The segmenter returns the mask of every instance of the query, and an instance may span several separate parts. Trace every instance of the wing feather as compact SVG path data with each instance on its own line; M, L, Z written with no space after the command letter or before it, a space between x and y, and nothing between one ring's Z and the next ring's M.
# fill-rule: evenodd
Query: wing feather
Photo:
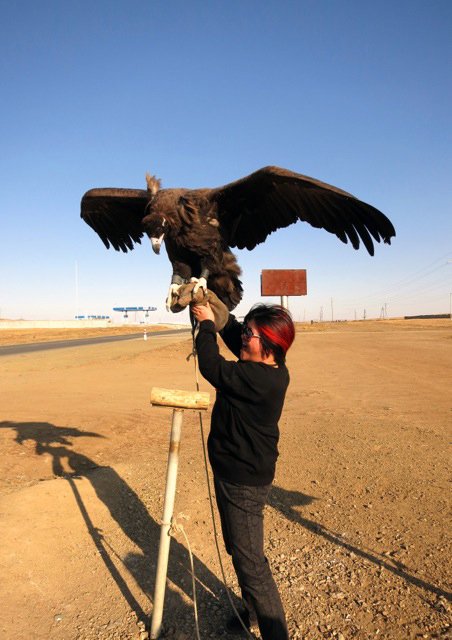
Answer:
M140 243L144 233L142 222L150 196L146 190L132 189L102 188L90 190L84 194L81 203L81 216L86 223L93 228L108 249L111 245L116 250L126 252L134 249L134 243Z
M372 256L374 251L373 239L379 243L381 239L389 244L395 233L392 223L382 212L341 189L315 179L277 167L265 167L242 179L211 191L210 199L216 203L221 228L227 242L232 247L252 249L267 238L269 234L280 228L286 227L300 220L307 222L313 227L322 228L335 235L343 242L350 242L354 248L358 249L361 241Z

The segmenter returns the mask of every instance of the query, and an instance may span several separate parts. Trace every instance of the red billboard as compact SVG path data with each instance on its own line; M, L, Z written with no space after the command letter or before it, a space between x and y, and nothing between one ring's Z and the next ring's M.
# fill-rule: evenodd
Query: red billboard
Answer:
M299 296L307 294L307 275L305 269L267 269L261 271L261 296Z

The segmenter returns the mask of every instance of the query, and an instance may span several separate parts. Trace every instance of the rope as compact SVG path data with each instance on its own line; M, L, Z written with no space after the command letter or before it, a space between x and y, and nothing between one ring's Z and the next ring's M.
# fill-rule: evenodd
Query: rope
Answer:
M221 571L223 582L229 602L244 631L249 638L254 638L247 628L235 606L232 599L226 577L218 540L218 532L216 524L211 486L208 468L208 463L205 436L201 411L198 412L199 418L204 464L211 516L213 527L214 539ZM199 373L196 350L195 339L195 332L196 324L190 310L190 317L192 324L192 335L193 349L189 357L193 356L194 360L196 387L198 393L200 389L199 382Z
M188 548L190 561L192 582L192 586L194 609L194 614L196 634L197 640L201 640L200 636L198 616L197 602L196 591L196 579L194 567L193 556L191 548L188 537L182 524L178 523L176 520L172 520L170 529L170 533L174 532L174 531L182 533L185 539ZM182 513L177 516L188 520L188 516Z

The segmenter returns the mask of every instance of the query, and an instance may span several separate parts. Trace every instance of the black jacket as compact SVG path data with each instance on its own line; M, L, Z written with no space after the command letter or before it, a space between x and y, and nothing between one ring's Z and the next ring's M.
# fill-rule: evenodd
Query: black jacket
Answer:
M211 427L208 443L209 459L215 475L224 481L239 484L256 486L270 484L274 477L276 460L278 456L278 444L279 434L278 421L282 411L285 395L289 382L289 374L285 365L276 366L247 361L236 362L225 360L219 353L214 323L208 319L201 323L196 342L200 372L216 388L217 394L212 413ZM241 324L231 315L221 334L226 344L238 358L241 345Z

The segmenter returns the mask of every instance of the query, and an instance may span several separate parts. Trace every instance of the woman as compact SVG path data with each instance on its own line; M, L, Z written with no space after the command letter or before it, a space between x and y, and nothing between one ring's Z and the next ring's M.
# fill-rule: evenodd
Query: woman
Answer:
M226 550L231 556L241 590L244 609L240 616L248 628L257 623L263 640L288 640L288 633L284 612L279 594L263 549L263 511L274 476L278 450L279 429L278 425L289 380L289 374L285 364L285 356L294 339L295 329L289 312L278 305L255 305L247 314L242 325L231 314L225 327L220 333L226 345L239 360L235 362L225 360L219 353L212 310L208 304L192 306L192 311L199 324L196 346L201 374L218 390L212 413L211 427L208 443L209 458L213 471L216 496ZM238 619L232 618L227 625L228 631L237 632L242 628Z

